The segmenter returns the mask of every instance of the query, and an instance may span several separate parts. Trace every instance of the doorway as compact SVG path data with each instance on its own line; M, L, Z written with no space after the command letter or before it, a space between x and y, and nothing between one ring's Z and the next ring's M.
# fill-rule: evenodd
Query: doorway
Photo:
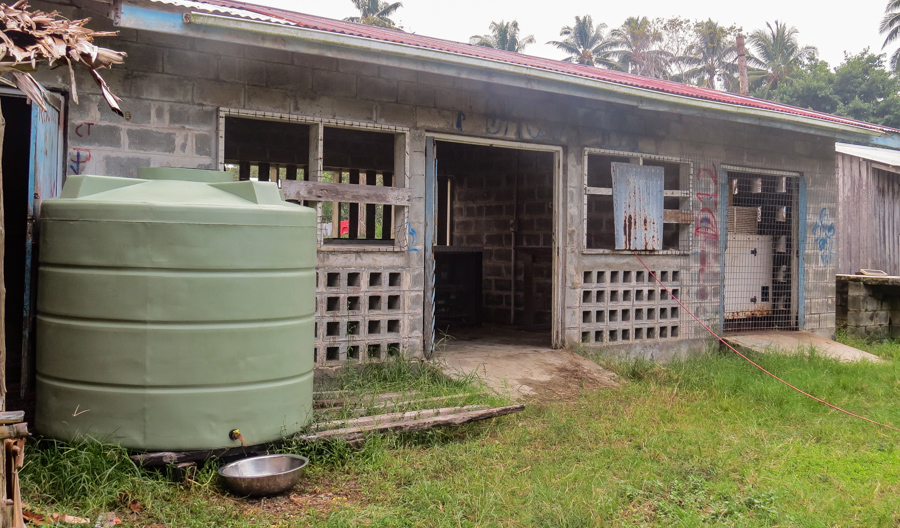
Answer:
M435 144L437 164L435 183L434 290L434 323L438 342L444 336L459 340L522 342L534 346L551 347L554 312L554 180L556 157L554 152L437 140Z
M795 201L798 195L798 178L792 176L728 170L727 244L725 254L724 305L724 330L731 332L762 330L797 330L796 261L796 228Z

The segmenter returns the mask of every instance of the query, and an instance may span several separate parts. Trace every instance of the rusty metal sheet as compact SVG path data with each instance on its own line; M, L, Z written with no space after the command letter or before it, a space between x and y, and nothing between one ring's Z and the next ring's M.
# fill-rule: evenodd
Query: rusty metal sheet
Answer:
M612 169L615 233L616 249L635 250L658 250L662 248L662 230L664 210L664 169L660 167L613 162Z

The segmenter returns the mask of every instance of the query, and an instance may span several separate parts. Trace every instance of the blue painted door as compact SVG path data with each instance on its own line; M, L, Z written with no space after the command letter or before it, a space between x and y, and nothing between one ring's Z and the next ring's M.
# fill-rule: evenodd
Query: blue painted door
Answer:
M29 169L27 220L25 258L25 280L23 318L21 393L23 399L31 386L31 380L33 376L33 352L32 333L34 326L36 295L35 281L37 268L37 222L40 217L40 205L43 200L57 196L61 189L63 181L62 136L61 114L63 99L55 94L47 93L48 102L46 111L32 103L31 128L31 146Z

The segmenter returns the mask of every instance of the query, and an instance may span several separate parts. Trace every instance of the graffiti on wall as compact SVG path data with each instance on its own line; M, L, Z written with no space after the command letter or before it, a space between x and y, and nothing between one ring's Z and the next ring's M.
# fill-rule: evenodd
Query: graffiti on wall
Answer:
M833 220L828 213L826 207L822 207L817 220L812 229L812 233L815 240L821 263L826 266L830 265L833 259L834 253L834 242L835 230Z
M87 164L91 159L91 152L89 149L81 148L73 148L69 158L69 170L72 175L78 175L83 174Z
M719 249L719 234L717 214L718 208L718 177L716 168L714 164L711 169L702 167L696 173L697 189L704 189L695 193L700 205L694 219L694 236L697 242L697 252L699 257L697 298L701 301L707 301L710 297L710 284L714 284L717 280L717 276L712 275L713 270L718 271L717 265Z

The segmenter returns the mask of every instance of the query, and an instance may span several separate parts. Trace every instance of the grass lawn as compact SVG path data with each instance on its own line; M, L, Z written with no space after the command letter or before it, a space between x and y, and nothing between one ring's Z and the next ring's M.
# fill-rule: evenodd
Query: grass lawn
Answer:
M285 449L308 455L313 461L301 485L285 497L251 501L227 497L216 485L214 463L202 469L191 487L171 483L163 475L137 470L120 449L93 443L72 446L46 441L28 450L22 477L25 499L38 511L58 511L90 517L114 509L127 526L325 526L329 527L472 526L574 527L591 526L897 526L900 522L900 434L835 412L784 387L732 354L715 353L663 366L640 362L616 363L597 358L629 381L620 388L584 392L574 401L532 403L524 413L462 427L403 436L371 439L358 451L337 443L321 446L287 445ZM803 356L758 355L753 358L786 380L833 403L876 420L900 425L900 344L852 342L886 358L883 364L841 364L812 354ZM399 386L416 386L420 391L447 394L471 391L464 404L478 400L477 389L396 367L390 375L374 370L348 382L389 391Z

